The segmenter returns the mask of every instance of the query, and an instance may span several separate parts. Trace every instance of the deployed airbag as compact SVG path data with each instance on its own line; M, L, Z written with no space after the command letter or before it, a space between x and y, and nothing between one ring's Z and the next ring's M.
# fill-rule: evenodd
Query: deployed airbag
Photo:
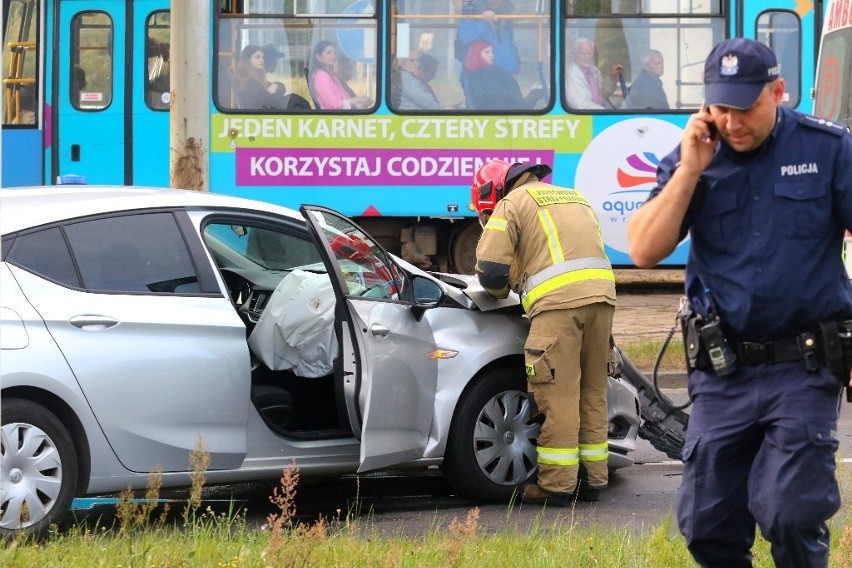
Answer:
M334 359L338 351L337 339L334 333L334 313L335 297L328 275L310 273L296 268L278 284L249 338L248 343L253 353L271 370L292 370L298 377L324 377L332 372Z

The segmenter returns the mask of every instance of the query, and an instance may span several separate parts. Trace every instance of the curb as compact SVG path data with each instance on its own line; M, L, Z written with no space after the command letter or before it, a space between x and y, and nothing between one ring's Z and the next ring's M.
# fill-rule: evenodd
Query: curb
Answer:
M658 372L657 381L658 388L663 389L687 389L687 376L686 372L677 372L679 371L669 372L662 371ZM653 383L652 369L650 370L641 370L649 382Z

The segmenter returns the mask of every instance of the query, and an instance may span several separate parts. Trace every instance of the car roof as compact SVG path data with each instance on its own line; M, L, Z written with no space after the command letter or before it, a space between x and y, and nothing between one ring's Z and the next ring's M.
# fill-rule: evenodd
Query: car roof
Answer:
M0 191L0 231L5 234L54 222L103 213L170 207L193 208L230 208L255 210L286 216L303 222L301 215L294 210L264 202L206 192L144 187L78 185L74 186L47 186L20 188L5 188Z

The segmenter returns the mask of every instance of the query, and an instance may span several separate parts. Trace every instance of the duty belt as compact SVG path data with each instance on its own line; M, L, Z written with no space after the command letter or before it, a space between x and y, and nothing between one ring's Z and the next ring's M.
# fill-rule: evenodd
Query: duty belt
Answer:
M807 363L809 358L813 357L813 363L816 363L817 337L811 333L803 333L796 336L770 342L740 342L734 344L736 349L738 363L745 365L754 365L803 360Z

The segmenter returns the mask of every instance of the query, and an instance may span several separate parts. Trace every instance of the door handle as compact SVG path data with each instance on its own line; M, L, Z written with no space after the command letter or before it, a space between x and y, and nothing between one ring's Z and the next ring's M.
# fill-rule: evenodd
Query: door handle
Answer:
M385 337L390 334L390 330L382 325L377 324L373 324L370 329L372 334L377 337Z
M91 315L81 315L79 316L75 316L69 319L69 323L74 326L81 329L95 331L108 329L117 325L119 321L113 318L107 316Z

